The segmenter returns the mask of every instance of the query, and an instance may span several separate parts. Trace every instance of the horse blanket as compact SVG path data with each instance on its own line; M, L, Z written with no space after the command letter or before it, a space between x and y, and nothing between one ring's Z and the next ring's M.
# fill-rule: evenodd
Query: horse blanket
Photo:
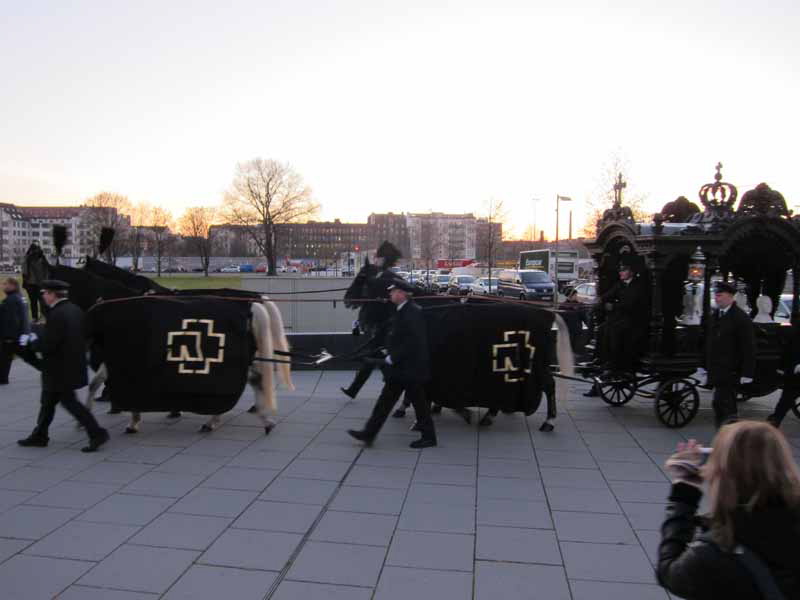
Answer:
M438 305L424 307L423 312L426 320L431 362L432 379L427 386L428 399L449 408L464 408L474 406L499 409L504 412L522 412L529 416L538 408L543 390L554 383L549 367L553 359L553 313L525 306L508 303L445 302Z
M102 359L108 370L108 384L113 408L126 411L145 412L186 411L201 414L220 414L233 409L243 392L255 347L249 325L250 303L203 297L179 296L167 298L143 296L120 302L100 303L88 312L89 334L93 340L93 347L102 349Z

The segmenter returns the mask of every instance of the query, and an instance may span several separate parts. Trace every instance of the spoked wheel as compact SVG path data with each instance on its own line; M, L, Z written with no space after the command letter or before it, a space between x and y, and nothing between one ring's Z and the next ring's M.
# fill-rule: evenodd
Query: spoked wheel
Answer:
M693 382L679 378L665 380L658 388L655 394L655 412L658 419L669 428L680 428L689 423L696 415L699 409L699 394Z
M601 397L606 403L612 406L622 406L631 400L635 394L636 390L636 381L627 375L616 375L607 379L596 378L595 381Z
M795 399L794 403L791 408L792 408L792 411L796 417L800 419L800 397L799 397Z

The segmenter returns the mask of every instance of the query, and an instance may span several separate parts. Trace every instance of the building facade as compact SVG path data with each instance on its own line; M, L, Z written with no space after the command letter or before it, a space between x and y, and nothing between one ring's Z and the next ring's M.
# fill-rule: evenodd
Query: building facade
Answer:
M0 264L20 264L30 244L37 241L47 256L52 256L56 253L53 244L53 225L64 225L67 230L67 241L61 255L66 259L75 259L93 253L98 242L100 225L107 217L101 211L117 211L111 207L96 208L79 206L67 207L41 207L19 206L11 204L0 204ZM119 221L124 225L129 225L129 218Z
M378 248L383 241L388 241L395 245L401 252L404 257L409 258L411 254L408 228L406 215L402 214L389 213L381 214L374 213L369 215L367 223L369 230L369 249L374 250Z
M406 217L410 246L410 256L411 260L432 261L443 259L475 259L477 255L476 248L477 220L473 214L448 214L431 212L433 213L408 213Z

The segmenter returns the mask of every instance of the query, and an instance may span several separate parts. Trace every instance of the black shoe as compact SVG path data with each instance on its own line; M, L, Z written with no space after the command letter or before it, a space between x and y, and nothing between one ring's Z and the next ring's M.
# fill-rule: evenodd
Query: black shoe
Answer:
M374 436L370 435L365 431L361 430L347 430L348 434L355 439L362 442L367 446L371 446L374 440Z
M257 409L255 405L252 405L247 411L247 413L251 414L255 414L257 411Z
M542 432L552 432L554 429L554 425L547 421L546 421L540 426L539 431Z
M597 397L600 395L596 385L595 387L594 384L590 389L590 390L584 393L583 396L586 397Z
M434 438L421 438L409 444L409 447L415 449L419 449L437 446L437 440Z
M48 445L49 439L35 435L36 434L31 434L30 436L24 439L18 440L18 445L24 447L45 447Z
M466 408L462 409L456 409L455 411L466 423L467 424L471 424L471 420L472 416L471 412L467 409Z
M356 399L356 394L348 388L341 387L340 389L344 394L352 399Z
M403 408L397 408L392 415L393 418L404 418L406 414L406 410Z
M109 441L110 437L108 433L104 428L98 434L90 439L88 446L81 449L81 451L86 453L93 452L97 451L102 445Z

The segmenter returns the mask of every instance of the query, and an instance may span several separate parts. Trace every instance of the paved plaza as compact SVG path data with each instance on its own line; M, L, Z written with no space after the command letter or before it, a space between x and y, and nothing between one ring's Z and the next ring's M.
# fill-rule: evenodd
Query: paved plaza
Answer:
M197 433L203 418L189 415L170 423L163 414L148 414L139 435L123 435L125 415L102 415L101 422L112 431L112 441L97 454L82 454L83 434L60 408L47 449L19 448L15 441L31 431L38 405L38 374L17 360L12 371L12 385L0 388L0 586L3 599L122 600L186 599L275 600L510 600L663 600L669 596L654 583L653 563L668 484L660 466L677 442L691 436L708 443L712 433L708 395L695 422L681 431L667 430L656 421L650 401L636 400L619 409L580 395L587 386L569 383L569 401L552 434L538 433L541 416L500 415L492 428L480 431L447 411L437 418L440 447L421 451L409 450L411 414L404 420L391 419L373 448L363 449L344 433L362 425L380 386L376 376L353 402L338 391L352 377L350 372L295 372L296 392L280 392L280 423L268 437L246 411L252 400L249 391L216 433ZM773 400L744 403L743 415L764 419ZM785 430L800 455L800 421L789 415Z

